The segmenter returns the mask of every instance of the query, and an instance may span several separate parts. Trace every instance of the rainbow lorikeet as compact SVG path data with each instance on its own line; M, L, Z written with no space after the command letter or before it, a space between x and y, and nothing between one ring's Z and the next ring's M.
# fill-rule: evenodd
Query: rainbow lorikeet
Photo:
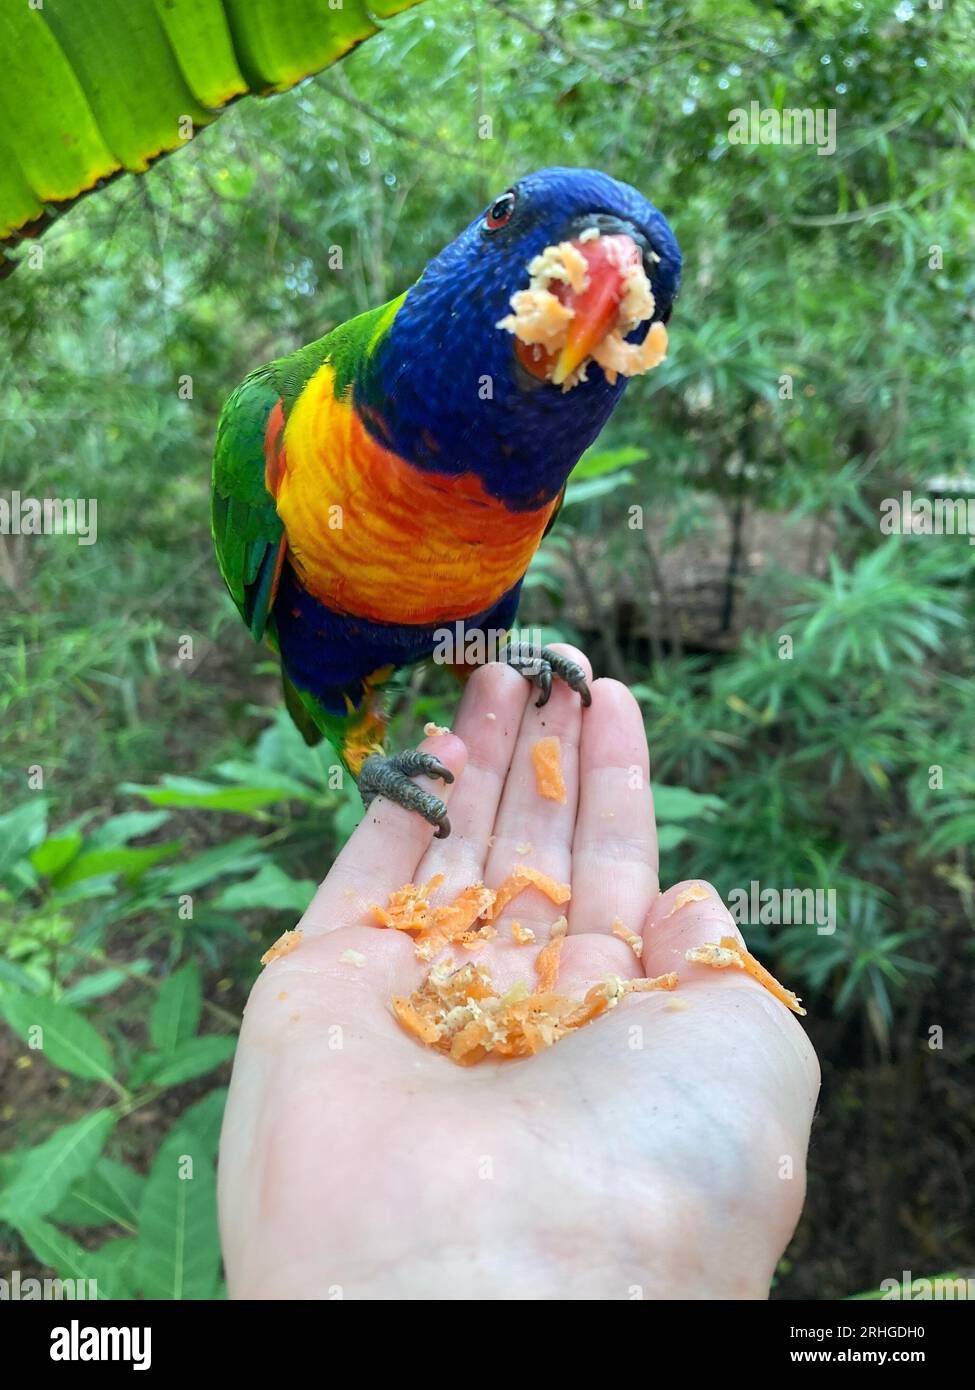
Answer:
M451 773L427 753L385 756L382 688L394 671L432 656L445 629L468 634L510 629L527 565L558 510L567 478L616 405L626 384L626 358L661 338L679 285L681 255L667 220L636 190L592 169L549 167L524 178L505 191L426 267L419 280L401 296L337 327L317 341L254 371L230 396L219 421L212 482L212 526L220 571L250 631L279 652L288 708L310 743L325 735L356 779L366 805L379 793L420 813L446 835L450 829L443 802L410 780L421 773L450 780ZM590 701L583 672L559 654L511 645L503 657L535 681L546 700L554 673ZM622 309L633 291L638 305L627 318Z

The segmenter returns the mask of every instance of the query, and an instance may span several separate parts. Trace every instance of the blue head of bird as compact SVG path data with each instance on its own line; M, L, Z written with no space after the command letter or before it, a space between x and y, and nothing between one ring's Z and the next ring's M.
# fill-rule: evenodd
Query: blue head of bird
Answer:
M533 369L532 353L502 326L514 293L530 286L529 264L549 247L568 241L583 247L597 235L628 239L648 279L654 302L650 316L626 335L629 342L641 342L654 322L667 323L680 284L681 254L666 217L636 189L594 169L554 167L528 175L497 196L428 266L404 299L372 364L370 395L378 385L383 401L384 441L420 468L448 474L478 474L486 490L515 509L534 508L556 497L585 448L597 437L626 387L624 375L611 382L602 368L590 362L578 383L565 390L565 370Z

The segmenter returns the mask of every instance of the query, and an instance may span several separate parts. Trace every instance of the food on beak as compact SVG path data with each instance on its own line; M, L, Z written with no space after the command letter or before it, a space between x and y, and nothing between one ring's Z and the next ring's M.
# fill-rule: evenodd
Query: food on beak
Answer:
M642 343L627 343L625 337L654 314L654 299L637 244L626 234L603 235L593 227L576 239L548 247L529 263L530 287L511 296L511 312L496 325L516 335L516 355L530 373L567 391L585 379L589 362L595 359L612 385L619 375L639 375L658 365L666 356L667 333L663 323L653 323Z

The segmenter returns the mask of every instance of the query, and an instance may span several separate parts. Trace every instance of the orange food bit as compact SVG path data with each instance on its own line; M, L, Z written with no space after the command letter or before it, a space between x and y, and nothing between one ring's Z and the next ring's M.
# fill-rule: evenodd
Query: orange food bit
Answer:
M531 754L536 780L537 789L542 797L565 804L566 800L566 789L562 771L560 739L556 736L549 736L539 739L533 746Z
M671 917L682 908L695 901L705 901L711 896L707 889L701 884L694 884L678 893L669 911L665 915L665 919Z
M567 921L563 916L552 926L550 939L538 954L535 967L538 980L538 988L541 993L552 993L557 982L560 966L561 952L567 929Z
M519 945L529 945L535 942L535 933L531 928L523 927L520 922L514 921L511 926L511 932L513 940Z
M800 1016L806 1014L797 995L783 986L757 959L732 936L723 936L718 944L705 943L686 952L685 958L688 962L701 964L720 969L732 966L742 970L759 983L788 1008Z
M627 944L638 958L642 957L643 945L642 938L625 927L621 920L617 917L612 920L611 929L613 935Z
M433 891L444 882L444 874L437 874L430 879L426 885L420 886L409 883L390 894L387 909L373 903L371 910L379 926L410 932L427 928L430 909L429 897Z
M467 945L477 935L470 930L494 904L494 892L481 884L474 884L463 890L451 904L432 908L427 915L427 924L416 938L416 954L418 959L429 960L447 944L458 940ZM491 938L485 931L478 939L482 942Z
M623 980L615 975L592 987L581 1002L543 988L532 994L522 981L500 996L494 991L488 971L471 963L454 970L449 960L432 967L420 988L408 999L393 999L393 1010L406 1031L461 1065L472 1065L489 1057L522 1058L534 1055L616 1006L625 994L677 987L677 975L671 974L652 979ZM562 933L550 942L554 959L563 939Z
M495 892L494 903L484 917L489 921L495 921L514 898L530 886L536 887L558 905L564 904L571 898L571 888L566 884L560 884L550 876L537 869L527 865L518 864Z
M606 1011L610 1006L611 995L604 984L598 984L589 990L582 1001L567 1015L563 1021L566 1028L571 1030L587 1024Z
M497 930L486 923L477 931L466 931L457 937L453 938L464 949L472 951L480 949L491 940L498 936Z
M295 950L303 938L303 933L300 927L284 932L278 939L261 957L261 964L265 966Z
M428 1045L433 1045L439 1041L440 1035L440 1028L434 1023L421 1015L415 1006L408 1000L401 997L397 997L392 1000L392 1005L397 1017L404 1028Z
M625 992L629 993L634 992L639 993L659 990L670 991L676 990L679 980L677 973L670 972L661 976L652 978L639 978L625 982Z

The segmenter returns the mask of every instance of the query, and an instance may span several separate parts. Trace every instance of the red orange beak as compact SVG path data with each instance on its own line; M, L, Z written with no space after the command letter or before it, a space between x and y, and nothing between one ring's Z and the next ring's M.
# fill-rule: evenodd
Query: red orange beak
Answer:
M575 240L572 244L587 261L587 276L585 288L580 293L574 293L568 285L555 290L560 300L575 312L568 327L566 341L559 355L550 379L553 385L562 385L583 363L591 354L593 350L616 325L620 303L624 293L627 272L641 261L641 250L631 238L623 233L587 241Z

